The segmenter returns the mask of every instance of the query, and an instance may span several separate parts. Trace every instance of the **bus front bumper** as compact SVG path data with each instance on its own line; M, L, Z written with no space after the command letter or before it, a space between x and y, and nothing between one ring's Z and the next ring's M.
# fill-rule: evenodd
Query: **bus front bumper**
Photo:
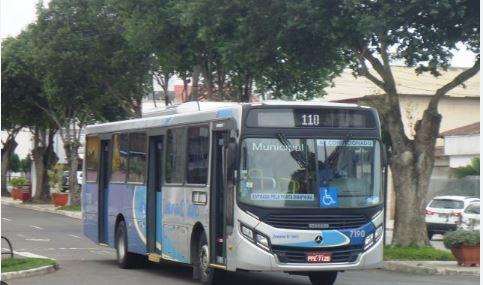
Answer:
M326 271L356 270L381 268L383 265L383 237L381 237L375 244L366 251L360 254L354 262L342 263L281 263L275 254L265 251L244 238L241 238L239 243L236 248L235 256L236 264L234 264L235 269L254 271L272 271L295 272Z

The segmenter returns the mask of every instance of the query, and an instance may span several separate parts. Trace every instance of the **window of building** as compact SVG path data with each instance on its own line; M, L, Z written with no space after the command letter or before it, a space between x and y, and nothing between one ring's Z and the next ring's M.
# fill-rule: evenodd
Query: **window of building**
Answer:
M205 126L201 127L192 127L188 128L188 137L187 160L187 183L192 184L207 184L208 171L209 147L209 128Z
M186 133L184 128L179 128L177 129L171 129L167 131L166 159L165 168L165 181L168 183L184 183L184 168L186 145Z
M129 146L130 144L129 152L128 175L128 182L137 183L144 183L145 179L146 169L146 151L147 147L146 140L146 133L130 133Z
M111 182L116 183L125 183L127 174L127 170L129 151L129 139L128 134L114 134L112 138L112 150L113 148L112 160Z
M98 137L89 137L89 135L86 139L86 182L96 182L97 180L98 173L99 159L100 141Z

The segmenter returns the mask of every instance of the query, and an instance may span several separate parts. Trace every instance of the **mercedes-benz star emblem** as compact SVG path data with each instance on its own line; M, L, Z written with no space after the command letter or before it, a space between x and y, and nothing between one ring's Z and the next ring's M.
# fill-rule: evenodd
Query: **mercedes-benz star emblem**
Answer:
M320 235L319 235L315 237L315 242L319 244L322 243L323 239L324 238Z

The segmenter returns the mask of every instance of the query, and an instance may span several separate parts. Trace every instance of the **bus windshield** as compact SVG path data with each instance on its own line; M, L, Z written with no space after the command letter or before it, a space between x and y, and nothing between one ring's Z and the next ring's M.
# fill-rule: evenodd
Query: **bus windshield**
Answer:
M243 203L256 206L281 208L285 207L300 208L353 208L366 207L382 203L382 185L380 151L379 142L375 140L327 139L287 139L282 136L277 138L245 138L241 144L241 155L240 178L237 196L239 201Z

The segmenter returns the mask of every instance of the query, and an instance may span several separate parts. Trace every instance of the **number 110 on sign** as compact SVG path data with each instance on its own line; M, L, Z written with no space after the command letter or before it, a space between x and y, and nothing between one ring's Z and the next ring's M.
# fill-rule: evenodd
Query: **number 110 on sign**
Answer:
M319 115L315 114L314 115L310 114L309 115L305 114L304 114L301 116L302 120L301 125L304 126L319 126L320 122L320 120Z

